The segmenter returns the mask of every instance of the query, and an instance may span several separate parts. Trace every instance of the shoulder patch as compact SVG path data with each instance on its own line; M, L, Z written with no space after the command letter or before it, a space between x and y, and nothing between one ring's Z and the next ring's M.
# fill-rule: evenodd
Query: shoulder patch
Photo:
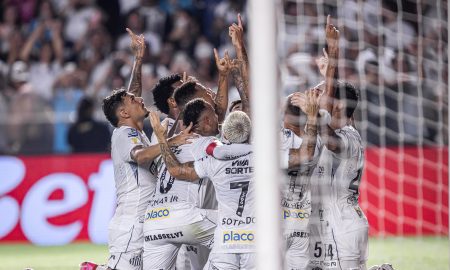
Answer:
M287 129L284 129L283 131L284 135L286 138L290 138L292 135L292 134L291 130Z
M138 133L136 129L132 128L131 128L129 129L128 130L128 137L138 137Z

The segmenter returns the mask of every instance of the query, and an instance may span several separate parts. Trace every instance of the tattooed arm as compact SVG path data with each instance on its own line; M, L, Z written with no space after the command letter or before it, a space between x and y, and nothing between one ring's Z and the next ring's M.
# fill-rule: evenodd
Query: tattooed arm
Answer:
M248 80L245 79L242 75L243 71L242 70L242 66L241 61L237 60L233 60L233 67L231 71L232 76L236 87L241 99L242 109L245 113L250 116L250 102L248 94Z
M193 181L197 180L199 178L194 168L193 162L190 162L181 164L177 159L171 149L169 145L165 136L167 128L167 125L163 127L159 120L159 116L157 113L152 111L149 116L154 131L159 143L161 154L163 158L170 175L180 180ZM188 128L186 128L183 132L189 133L192 127L192 123Z
M228 105L228 75L230 71L231 66L231 61L229 57L227 50L224 57L220 59L218 53L216 49L214 49L214 55L217 68L219 72L218 90L215 99L215 111L218 116L219 123L222 123L225 118L226 112Z
M135 95L135 96L140 97L142 94L142 81L141 74L143 57L145 52L145 40L142 34L138 36L131 31L129 28L126 29L129 34L131 38L131 43L130 47L133 52L134 56L135 56L132 69L130 81L127 90Z
M306 105L307 121L305 133L302 137L302 143L299 149L290 149L289 154L289 161L288 166L289 170L298 170L301 165L313 161L315 154L316 146L318 129L317 124L317 116L319 109L319 104L320 94L316 91L312 90L308 90L306 93Z
M245 45L244 38L244 31L242 21L240 14L238 14L238 24L233 23L229 28L229 36L231 37L233 46L235 47L237 58L241 63L241 75L244 81L248 83L249 81L249 62ZM249 96L249 90L251 90L247 87L243 89L246 91L246 95Z

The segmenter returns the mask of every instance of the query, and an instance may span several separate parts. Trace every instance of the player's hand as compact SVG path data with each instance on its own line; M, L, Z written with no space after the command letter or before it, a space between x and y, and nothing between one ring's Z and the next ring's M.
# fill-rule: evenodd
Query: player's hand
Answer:
M239 13L237 17L238 19L238 24L234 23L229 27L229 36L231 37L232 43L235 46L239 47L242 45L243 41L244 31L241 16Z
M216 66L220 75L226 75L230 72L232 63L229 57L227 49L223 58L219 58L219 55L217 49L214 48L214 55Z
M187 144L191 144L193 139L197 138L200 136L197 134L192 132L193 125L191 122L190 125L185 128L184 130L170 138L169 140L169 144L172 146L177 146Z
M162 139L166 138L168 122L166 121L162 126L160 120L160 116L158 112L154 111L150 111L149 115L150 121L150 123L156 136L158 139L159 142L161 138Z
M306 100L306 104L305 113L307 114L308 118L312 118L317 117L320 108L319 104L321 96L319 92L314 89L310 89L305 92Z
M299 92L297 92L293 94L291 98L291 104L296 107L300 108L302 111L306 113L307 105L307 98L305 93Z
M326 76L326 71L328 64L329 58L328 60L328 55L324 47L323 50L323 54L320 58L316 58L315 60L316 64L319 69L320 74L324 77Z
M143 34L139 35L136 35L133 31L128 28L126 28L126 30L129 34L131 39L131 42L130 47L135 57L139 57L141 58L144 56L145 52L146 45L145 44L145 39Z
M326 40L328 47L329 53L335 52L338 49L339 37L340 34L336 27L331 23L331 17L329 14L327 17L327 22L325 31L326 35Z

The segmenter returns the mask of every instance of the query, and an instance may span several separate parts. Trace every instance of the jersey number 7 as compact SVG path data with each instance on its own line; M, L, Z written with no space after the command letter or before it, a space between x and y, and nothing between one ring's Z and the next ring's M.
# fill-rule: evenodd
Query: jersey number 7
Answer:
M243 181L239 182L234 182L230 183L230 189L242 189L241 193L239 197L238 207L236 211L236 214L240 217L242 217L243 212L245 204L246 197L248 192L249 185L249 181Z

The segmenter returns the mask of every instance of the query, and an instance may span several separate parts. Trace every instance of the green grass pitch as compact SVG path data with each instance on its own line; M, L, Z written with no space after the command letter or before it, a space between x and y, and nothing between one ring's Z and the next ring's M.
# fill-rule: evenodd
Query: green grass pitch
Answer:
M22 270L28 267L38 270L74 270L79 269L78 264L83 261L104 262L107 258L107 247L103 245L96 245L85 243L77 243L66 246L48 247L38 247L26 244L4 244L0 245L0 270ZM424 237L422 238L371 238L369 244L369 257L368 266L385 262L389 262L393 264L396 270L421 270L426 269L441 270L445 270L449 269L449 245L448 238L444 237Z

